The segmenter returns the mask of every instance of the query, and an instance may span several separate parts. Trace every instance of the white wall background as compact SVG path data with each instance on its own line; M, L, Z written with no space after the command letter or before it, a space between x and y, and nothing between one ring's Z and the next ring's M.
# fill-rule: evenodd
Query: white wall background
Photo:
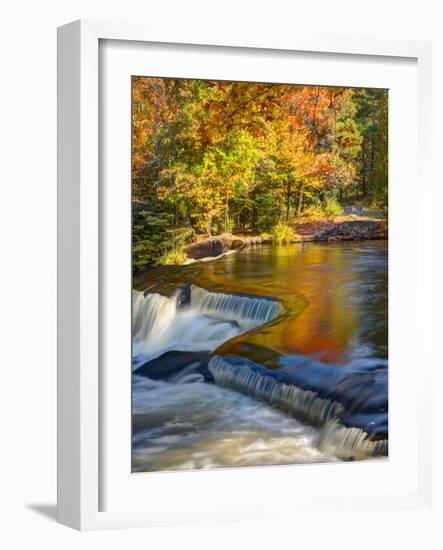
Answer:
M58 2L18 0L3 5L0 34L2 81L0 85L1 170L0 231L1 240L0 331L0 409L2 450L0 454L0 545L4 548L96 548L98 544L113 548L142 546L151 549L174 548L297 548L375 548L441 548L441 527L439 537L429 515L400 512L385 517L354 515L347 519L332 515L298 523L295 516L292 525L273 522L146 530L136 530L79 534L55 523L56 471L56 49L56 27L77 18L90 18L145 21L163 28L180 23L190 29L203 25L239 30L252 26L265 34L311 29L315 33L434 40L434 63L435 175L438 187L442 177L436 166L443 146L440 134L443 124L440 100L443 96L443 19L438 1L338 0L301 1L297 0L225 0L218 2L196 0L155 2L147 0L66 0ZM439 199L429 203L435 209L435 233L442 236L443 193L438 189ZM435 281L442 282L441 260ZM441 433L441 425L435 425L435 432Z

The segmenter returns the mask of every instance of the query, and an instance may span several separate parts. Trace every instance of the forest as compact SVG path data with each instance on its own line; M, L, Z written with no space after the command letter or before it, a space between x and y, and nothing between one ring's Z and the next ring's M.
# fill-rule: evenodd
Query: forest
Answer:
M304 220L332 219L343 214L344 205L357 204L386 211L388 199L388 91L383 89L326 87L277 84L132 77L132 186L133 208L133 268L183 262L183 247L204 235L209 237L226 233L246 235L274 235L276 231L293 233L295 225Z

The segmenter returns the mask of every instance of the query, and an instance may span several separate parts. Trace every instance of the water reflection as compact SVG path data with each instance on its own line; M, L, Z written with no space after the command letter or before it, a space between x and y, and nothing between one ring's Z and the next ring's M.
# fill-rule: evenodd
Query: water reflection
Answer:
M303 243L280 247L266 246L251 247L231 256L212 262L194 264L190 266L155 269L135 281L137 287L142 289L154 285L172 288L183 282L191 282L205 288L275 297L282 301L288 314L281 322L241 336L228 344L234 346L240 341L258 345L286 354L317 355L322 361L339 365L355 359L368 358L388 358L388 328L387 309L388 277L387 270L388 254L387 241L365 243L343 243L337 244Z
M387 383L388 327L388 250L386 242L331 244L306 243L280 247L256 246L212 262L153 269L133 280L137 290L152 289L161 294L136 294L134 356L136 368L149 358L145 372L136 371L133 380L133 471L148 471L321 462L338 459L351 460L387 455L388 419ZM245 317L250 298L235 293L276 298L282 302L285 311L262 319L265 325ZM193 309L177 308L177 287L184 283L195 284L200 301ZM222 319L219 310L213 321L205 314L223 308L232 315ZM231 298L217 297L213 292L227 292ZM154 360L160 350L169 352ZM144 334L151 327L152 340ZM230 304L235 301L237 309L230 311ZM216 384L205 383L212 377ZM137 311L144 312L138 321Z

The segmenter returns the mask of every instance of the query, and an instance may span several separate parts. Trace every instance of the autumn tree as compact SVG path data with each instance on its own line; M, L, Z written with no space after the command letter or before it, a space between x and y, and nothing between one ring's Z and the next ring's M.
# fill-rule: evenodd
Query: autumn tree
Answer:
M214 234L224 231L269 231L279 222L290 224L302 216L306 207L321 209L325 198L357 200L362 196L369 200L387 203L387 152L388 130L387 91L379 90L327 87L134 77L132 84L132 181L134 202L143 205L137 211L150 212L134 224L134 243L144 243L139 252L155 259L155 250L168 250L169 241L182 242L196 233Z

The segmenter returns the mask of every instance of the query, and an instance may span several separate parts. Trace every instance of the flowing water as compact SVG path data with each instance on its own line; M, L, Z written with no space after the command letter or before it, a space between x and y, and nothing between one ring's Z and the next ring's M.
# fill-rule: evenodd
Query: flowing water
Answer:
M210 262L200 262L186 266L153 269L134 279L133 314L133 470L140 471L264 465L366 458L387 455L387 355L388 351L387 294L387 242L329 244L305 243L279 247L255 246Z

